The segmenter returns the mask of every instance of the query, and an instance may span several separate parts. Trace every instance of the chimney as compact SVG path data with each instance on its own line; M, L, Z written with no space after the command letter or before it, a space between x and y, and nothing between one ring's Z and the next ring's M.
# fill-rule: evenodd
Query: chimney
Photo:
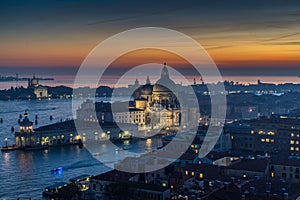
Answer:
M224 182L225 187L225 191L229 191L229 183L228 182Z
M288 195L288 193L286 193L286 188L283 188L281 189L282 193L282 197L283 199L287 199Z
M270 197L271 189L271 184L272 183L268 182L266 184L266 192L268 199Z
M231 177L231 182L233 185L235 181L235 177Z
M237 186L239 190L240 195L242 192L242 186L240 185Z
M286 200L288 200L289 199L288 194L289 193L284 193L283 195L283 199Z
M250 193L251 195L255 195L256 194L255 189L255 187L251 186L250 189Z

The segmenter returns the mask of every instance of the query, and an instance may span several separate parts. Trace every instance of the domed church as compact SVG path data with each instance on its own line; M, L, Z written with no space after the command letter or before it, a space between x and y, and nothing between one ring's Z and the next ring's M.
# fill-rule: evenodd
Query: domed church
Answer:
M151 85L149 75L146 80L146 85L138 86L133 95L134 96L135 108L145 111L145 126L150 126L155 127L155 126L167 128L176 127L180 125L180 105L178 100L176 96L176 84L170 78L168 70L165 62L161 74L160 79L153 85ZM138 82L136 79L135 86Z
M34 75L32 79L28 79L28 89L32 89L34 93L35 94L37 99L46 98L48 97L48 92L47 88L39 84L39 80Z

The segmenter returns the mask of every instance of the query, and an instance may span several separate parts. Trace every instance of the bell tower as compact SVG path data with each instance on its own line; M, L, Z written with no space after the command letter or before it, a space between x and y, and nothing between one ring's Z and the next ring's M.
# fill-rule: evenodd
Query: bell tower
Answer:
M161 79L169 79L169 74L168 70L166 66L166 63L164 63L164 66L161 73Z
M28 114L27 109L24 114L24 118L20 123L20 127L19 132L32 132L33 128L33 122L30 121L28 117Z

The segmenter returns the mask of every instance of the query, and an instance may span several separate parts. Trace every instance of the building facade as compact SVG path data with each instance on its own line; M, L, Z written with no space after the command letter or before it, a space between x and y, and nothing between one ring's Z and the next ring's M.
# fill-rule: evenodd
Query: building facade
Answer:
M37 99L46 98L50 97L48 96L48 92L47 88L39 84L39 80L34 75L33 78L28 80L28 89L32 89L34 93L35 94Z
M227 126L225 131L230 133L233 145L233 149L240 150L246 150L256 152L260 152L270 154L279 154L282 156L299 156L300 146L300 119L283 116L274 115L268 118L262 117L254 120L244 121L239 121L233 124Z
M42 127L35 129L33 129L33 122L29 120L27 111L26 113L25 111L24 118L20 123L20 126L19 131L15 131L15 145L19 148L33 148L43 146L51 146L71 144L76 144L78 143L80 138L75 130L76 129L68 129L68 126L64 127L65 123L51 125Z
M133 95L134 99L134 107L141 110L145 114L141 115L145 118L141 119L144 123L138 122L140 126L148 127L156 129L176 127L180 126L181 118L181 114L180 105L176 95L177 90L176 85L170 78L168 70L165 62L162 70L160 79L152 86L150 82L149 77L147 77L146 84L142 86L137 87ZM134 84L137 85L138 81Z
M99 102L94 103L92 100L88 100L83 103L77 111L77 119L90 122L96 122L105 123L109 122L126 123L137 124L139 129L143 129L147 128L156 129L179 127L182 116L181 107L176 97L176 85L170 78L168 70L165 63L161 73L160 79L153 85L149 82L151 81L147 76L146 85L140 85L137 79L133 85L127 86L136 89L132 95L133 99L134 100L125 105L124 102L116 102L112 104L111 103ZM192 120L193 122L199 120L192 118L197 115L191 114L196 112L195 108L186 109L184 120L187 122Z

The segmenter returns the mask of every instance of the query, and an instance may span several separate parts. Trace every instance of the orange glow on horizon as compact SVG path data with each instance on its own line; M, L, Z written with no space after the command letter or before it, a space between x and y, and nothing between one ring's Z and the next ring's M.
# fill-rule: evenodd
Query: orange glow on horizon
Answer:
M132 51L117 58L111 65L111 67L127 67L136 66L149 63L158 63L162 64L166 61L168 65L175 67L191 67L190 63L180 56L170 52L158 49L146 48L148 49L143 49Z
M211 36L213 37L197 39L198 41L204 47L215 62L220 67L239 67L248 66L259 67L263 66L268 67L279 67L283 66L296 67L300 66L300 45L293 45L294 40L276 41L277 43L266 42L264 43L255 42L255 38L251 41L247 38L241 37L225 39ZM2 51L0 51L0 66L25 67L58 67L63 66L68 67L78 67L89 53L99 42L95 37L84 39L83 38L59 38L57 39L51 38L47 40L33 40L30 44L25 40L16 41L11 43L7 42L2 43ZM152 60L162 63L166 60L173 65L183 65L182 61L175 56L159 51L154 52L140 52L134 56L129 54L130 60L124 61L124 65L135 63L139 63L150 55L153 57ZM196 54L192 56L198 56Z

